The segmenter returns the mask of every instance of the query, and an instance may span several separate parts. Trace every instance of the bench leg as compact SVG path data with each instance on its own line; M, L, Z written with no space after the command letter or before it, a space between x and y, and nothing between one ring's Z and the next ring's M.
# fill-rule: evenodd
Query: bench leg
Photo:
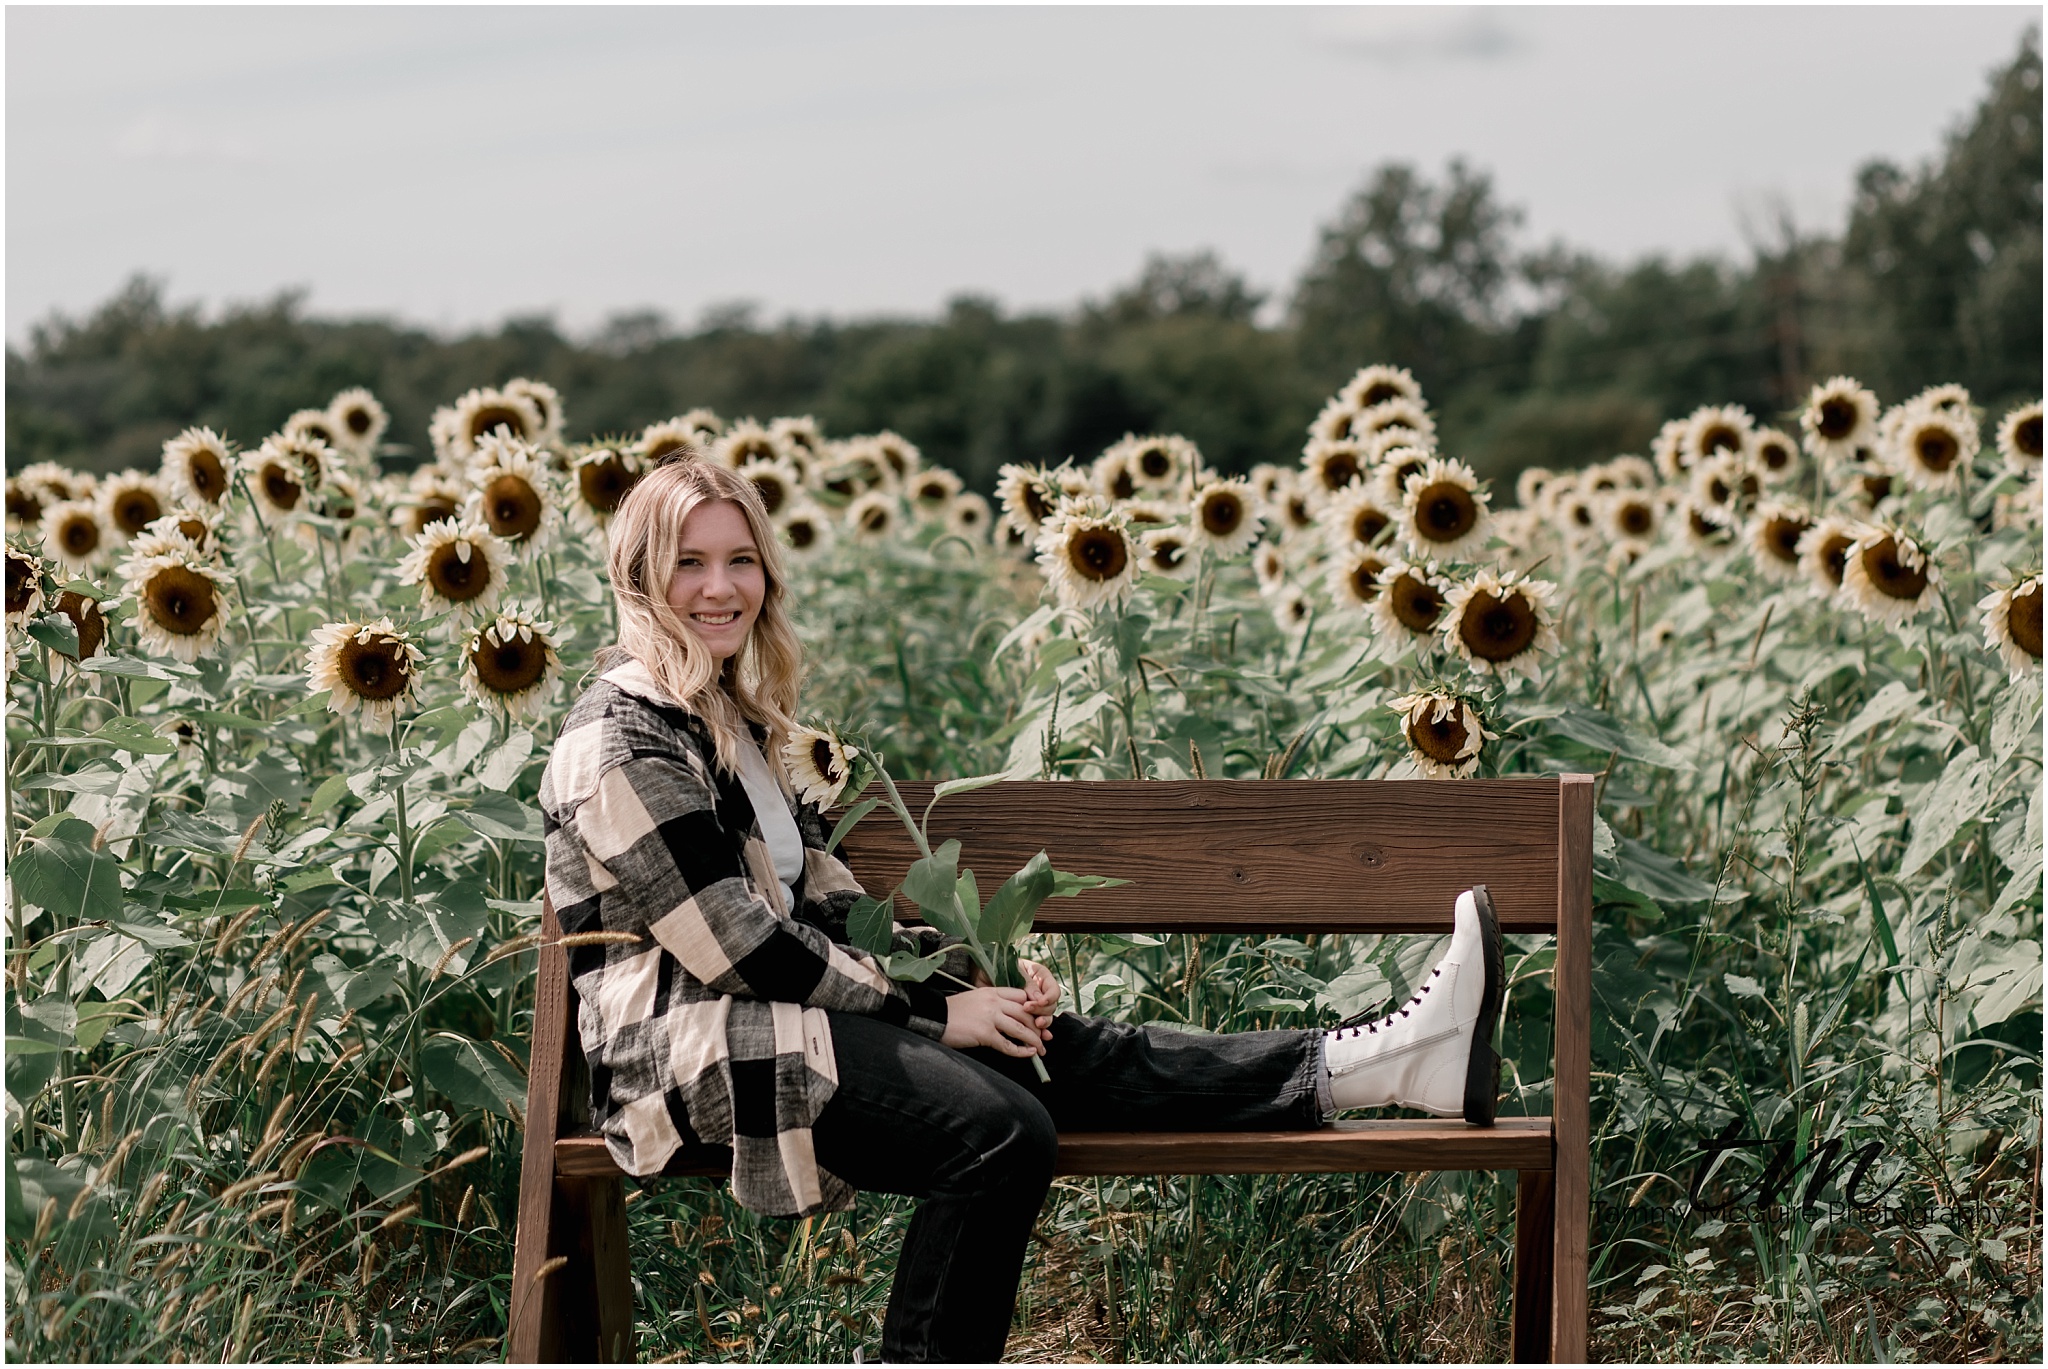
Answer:
M1551 1171L1517 1171L1516 1236L1514 1260L1512 1356L1515 1362L1546 1362L1550 1360L1553 1289L1553 1247L1555 1220L1555 1186Z
M636 1356L622 1181L618 1180L554 1177L546 1226L532 1228L545 1242L545 1248L516 1253L510 1363L576 1363L631 1362ZM532 1275L558 1258L565 1261L537 1280Z

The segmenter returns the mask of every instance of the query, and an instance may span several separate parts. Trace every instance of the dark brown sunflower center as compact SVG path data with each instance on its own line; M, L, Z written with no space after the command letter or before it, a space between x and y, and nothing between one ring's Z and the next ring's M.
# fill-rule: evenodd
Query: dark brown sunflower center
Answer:
M516 694L532 687L542 679L546 668L546 652L541 640L521 641L516 635L494 646L483 639L471 654L471 663L479 681L488 689L499 694Z
M1764 528L1762 541L1769 554L1788 565L1796 563L1798 558L1797 545L1802 536L1808 531L1811 525L1801 519L1780 517L1769 520Z
M441 597L456 603L469 601L484 593L490 582L490 566L486 555L472 544L448 542L435 549L430 558L427 569L427 580ZM460 553L466 545L470 553L466 559Z
M1706 491L1709 500L1717 505L1726 504L1733 494L1733 489L1724 478L1716 476L1709 479Z
M1429 759L1441 764L1458 764L1461 760L1461 753L1468 744L1469 733L1462 720L1462 708L1453 707L1444 718L1433 718L1434 707L1424 709L1421 716L1410 722L1407 733L1411 746Z
M1068 562L1073 571L1087 579L1107 582L1123 574L1129 562L1123 537L1113 529L1089 528L1070 535L1067 547Z
M2043 417L2038 413L2022 420L2014 429L2014 445L2023 456L2031 460L2040 461L2043 455Z
M1818 409L1815 429L1822 438L1832 441L1844 439L1855 429L1858 416L1857 406L1847 398L1833 397L1823 400Z
M1203 499L1200 512L1203 529L1211 536L1224 537L1236 532L1244 523L1246 511L1243 501L1232 491L1212 491Z
M1381 403L1402 397L1400 388L1388 382L1378 381L1366 389L1359 399L1361 408L1369 409Z
M1340 451L1326 455L1320 467L1320 477L1326 490L1339 491L1360 475L1360 467L1356 454L1348 451Z
M2007 626L2014 643L2037 661L2043 658L2043 593L2041 583L2037 580L2033 588L2012 598L2008 610Z
M301 426L300 431L301 436L308 440L331 446L336 444L336 435L323 425L309 423Z
M524 417L518 410L509 406L487 405L477 410L471 417L468 428L468 437L472 444L482 437L500 428L505 429L511 436L524 439L529 436Z
M1176 570L1183 562L1185 555L1185 546L1177 540L1170 538L1162 538L1152 543L1148 550L1149 559L1155 568L1164 571Z
M374 636L365 644L352 635L342 643L337 656L336 667L343 688L366 700L377 702L393 699L404 693L410 682L410 665L402 643L391 637Z
M88 556L98 548L101 538L100 529L96 520L88 516L75 515L66 519L58 529L59 541L68 554L77 557Z
M578 468L578 488L584 502L595 511L607 515L614 513L635 482L635 477L618 457L588 463Z
M1580 528L1591 528L1595 521L1595 513L1591 504L1584 501L1576 501L1570 505L1568 515L1573 523Z
M144 530L149 523L162 516L161 505L154 495L145 489L133 489L125 492L114 501L112 511L114 523L124 534L132 536Z
M343 420L344 424L351 433L359 438L368 435L374 424L374 418L370 411L363 407L352 407L345 412Z
M445 497L433 496L422 500L414 509L411 521L411 533L416 536L432 523L457 518L458 508L454 501Z
M890 468L899 478L907 473L909 466L909 458L904 450L892 444L884 444L878 449L879 453ZM808 450L812 450L813 446L807 435L799 437L793 434L793 439Z
M1120 467L1113 473L1109 491L1113 499L1124 500L1131 498L1136 492L1135 480L1128 467Z
M971 501L962 504L957 509L955 515L960 525L968 527L978 526L983 520L984 515L981 506Z
M789 491L780 477L769 473L759 473L749 478L762 501L764 509L772 516L785 504Z
M817 528L809 519L800 518L790 521L785 530L793 546L799 549L807 549L814 544L818 536Z
M1890 495L1894 482L1889 475L1864 475L1859 478L1861 488L1866 498L1873 504L1880 503Z
M1391 609L1396 619L1412 632L1427 633L1434 629L1444 607L1443 596L1434 585L1409 572L1403 572L1387 589Z
M1174 465L1172 455L1161 447L1149 447L1142 450L1136 458L1136 463L1141 473L1147 478L1153 480L1161 480L1172 474Z
M1757 453L1759 461L1768 469L1775 472L1787 469L1793 462L1794 452L1788 444L1774 439L1760 445Z
M773 458L776 453L772 443L764 439L750 438L738 440L732 449L734 459L742 464L757 459L765 460Z
M98 654L106 636L106 624L97 601L83 597L74 591L66 590L59 595L55 609L70 620L78 636L79 650L77 654L59 652L74 661L92 658Z
M1817 555L1827 577L1832 584L1840 587L1845 573L1848 548L1853 545L1853 538L1837 533L1823 541L1817 550Z
M878 504L871 504L862 510L858 519L859 526L863 532L876 535L886 532L890 526L891 518L886 506Z
M1926 470L1937 473L1944 473L1954 465L1960 455L1961 447L1952 434L1941 428L1922 429L1915 435L1913 446L1917 462Z
M1286 510L1289 521L1292 526L1299 528L1308 526L1313 520L1313 512L1305 497L1293 494L1287 501Z
M1480 589L1471 596L1459 621L1458 632L1461 641L1474 656L1495 663L1512 660L1528 650L1537 635L1538 621L1533 607L1525 595L1515 590L1499 597Z
M227 477L224 465L215 453L203 449L190 454L186 464L187 479L196 494L209 503L219 502L227 487Z
M538 493L522 476L507 474L495 478L487 488L483 507L493 532L500 537L516 542L523 542L537 531L541 524L544 506Z
M811 761L819 776L829 783L838 784L845 778L836 765L830 742L825 738L821 737L814 739L811 750Z
M36 496L12 480L6 484L6 515L27 527L40 521L43 513L43 503Z
M5 610L10 615L25 612L32 600L38 578L34 563L28 559L11 554L6 557Z
M1896 540L1887 536L1867 547L1860 553L1860 560L1865 573L1874 587L1888 597L1906 601L1918 600L1928 585L1928 577L1924 566L1908 566L1901 561Z
M918 502L929 505L942 504L950 498L950 491L942 480L930 479L919 483L916 489L915 496ZM1122 478L1122 484L1128 485L1128 475ZM1117 497L1128 497L1127 493Z
M691 444L684 438L669 436L658 440L649 447L646 453L646 458L650 464L658 463L671 456L690 450Z
M1021 502L1028 516L1035 522L1042 522L1051 512L1051 506L1036 483L1028 480L1021 485Z
M218 602L215 586L209 578L187 567L174 565L163 568L150 577L143 591L143 600L156 623L167 632L183 636L197 635L215 615Z
M1691 508L1688 512L1688 521L1691 532L1696 537L1707 541L1719 540L1727 534L1727 529L1720 523L1706 516L1701 510Z
M1371 557L1360 557L1351 567L1349 578L1353 594L1360 602L1371 602L1380 592L1378 577L1385 567L1383 563Z
M1620 505L1617 515L1617 525L1625 535L1632 537L1645 537L1655 528L1655 515L1651 506L1641 501L1631 500Z
M303 488L298 478L281 464L273 462L265 465L259 475L259 481L264 491L266 500L274 507L283 511L289 511L295 508L301 496Z
M1706 429L1700 440L1700 452L1704 455L1711 455L1718 452L1740 450L1743 444L1743 437L1739 430L1728 424L1715 424Z
M1422 488L1417 495L1416 516L1418 529L1429 541L1452 542L1471 532L1478 520L1478 506L1471 493L1455 483L1440 481Z
M205 549L209 533L208 525L200 518L184 517L177 520L177 533L198 548Z

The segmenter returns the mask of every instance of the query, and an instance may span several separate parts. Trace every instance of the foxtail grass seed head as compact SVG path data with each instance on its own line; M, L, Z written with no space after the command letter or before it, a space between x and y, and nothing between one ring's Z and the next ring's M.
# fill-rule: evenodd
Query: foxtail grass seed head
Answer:
M1486 730L1482 716L1472 702L1448 690L1415 692L1392 701L1388 706L1401 716L1403 734L1409 746L1411 760L1424 777L1432 779L1466 778L1477 772L1485 742L1497 736Z
M1978 601L1979 619L1987 646L1997 654L2007 669L2010 679L2015 682L2030 674L2038 675L2042 667L2042 576L2033 574L1994 589Z
M360 710L366 724L388 729L411 700L425 653L387 617L368 622L353 620L324 626L313 631L308 669L309 686L312 691L327 691L330 711L345 716Z

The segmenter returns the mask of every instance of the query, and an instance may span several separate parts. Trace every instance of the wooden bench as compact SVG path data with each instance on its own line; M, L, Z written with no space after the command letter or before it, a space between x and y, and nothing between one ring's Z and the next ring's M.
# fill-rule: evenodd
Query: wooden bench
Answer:
M1518 1173L1513 1302L1514 1359L1583 1362L1587 1335L1591 879L1594 787L1589 775L1458 781L1248 781L1008 783L942 800L933 833L962 840L962 860L990 887L1042 847L1063 870L1121 876L1132 883L1045 904L1035 930L1218 933L1448 933L1456 894L1475 883L1488 884L1504 934L1556 932L1553 1117L1502 1117L1492 1129L1432 1118L1341 1121L1314 1131L1061 1135L1057 1168L1064 1175L1362 1172L1514 1169ZM549 945L540 954L512 1291L509 1359L517 1363L632 1359L632 1299L621 1174L588 1126L587 1088L563 950ZM895 888L916 852L886 810L869 817L846 839L844 856L869 890ZM921 812L932 785L901 785L913 812ZM668 1173L725 1173L700 1159ZM542 921L549 942L561 935L550 908Z

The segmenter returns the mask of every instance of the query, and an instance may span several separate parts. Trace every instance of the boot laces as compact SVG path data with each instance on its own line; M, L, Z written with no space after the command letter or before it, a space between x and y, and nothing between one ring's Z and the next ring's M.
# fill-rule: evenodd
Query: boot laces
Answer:
M1423 997L1432 986L1426 981L1411 999L1409 1007L1404 1007L1394 1014L1390 1014L1376 1024L1366 1020L1364 1013L1340 1023L1332 1032L1340 1038L1347 1035L1355 1037L1358 1030L1362 1027L1371 1034L1376 1034L1381 1027L1393 1027L1396 1016L1407 1017L1412 1007L1420 1005ZM1432 971L1431 980L1442 975L1441 967Z

